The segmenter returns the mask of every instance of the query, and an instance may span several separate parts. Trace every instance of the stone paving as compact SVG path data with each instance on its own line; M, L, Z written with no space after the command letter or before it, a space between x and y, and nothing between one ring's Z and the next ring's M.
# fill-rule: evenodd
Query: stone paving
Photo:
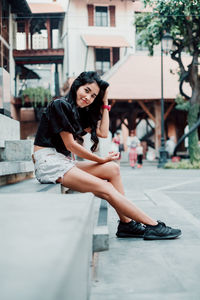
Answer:
M110 247L109 251L102 252L97 255L90 300L156 300L160 299L181 300L200 300L200 284L199 284L200 272L200 170L176 170L158 169L156 163L144 162L143 169L131 169L126 162L121 165L121 172L127 197L132 200L142 209L156 219L162 220L168 225L181 228L183 233L181 237L175 240L153 241L145 241L141 239L117 239L115 235L117 224L117 216L112 207L109 207L109 217L108 221L110 236Z

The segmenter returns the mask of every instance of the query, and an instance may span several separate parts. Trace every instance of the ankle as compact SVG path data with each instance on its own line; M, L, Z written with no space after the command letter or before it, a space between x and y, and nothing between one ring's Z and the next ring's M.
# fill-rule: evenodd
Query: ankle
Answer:
M131 222L133 220L129 218L121 218L120 221L121 223L126 224Z
M158 224L158 222L156 221L152 221L154 222L151 222L147 224L144 225L154 226L157 226Z

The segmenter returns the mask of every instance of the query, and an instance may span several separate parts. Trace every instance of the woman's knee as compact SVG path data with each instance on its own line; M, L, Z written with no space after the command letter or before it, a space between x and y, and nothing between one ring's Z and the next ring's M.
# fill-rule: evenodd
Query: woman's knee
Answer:
M117 163L113 162L108 162L107 165L108 170L112 177L119 176L120 174L120 167Z

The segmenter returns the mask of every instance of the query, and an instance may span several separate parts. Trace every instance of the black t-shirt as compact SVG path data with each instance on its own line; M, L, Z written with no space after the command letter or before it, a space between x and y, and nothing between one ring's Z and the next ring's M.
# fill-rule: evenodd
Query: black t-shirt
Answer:
M84 129L89 127L88 119L86 116L85 111L80 109L72 108L72 105L64 98L60 98L62 99L57 99L51 102L48 106L46 110L43 114L35 138L34 145L38 145L38 146L55 148L57 151L67 156L70 156L70 151L66 147L60 135L60 132L65 131L72 133L75 139L79 136L86 134Z

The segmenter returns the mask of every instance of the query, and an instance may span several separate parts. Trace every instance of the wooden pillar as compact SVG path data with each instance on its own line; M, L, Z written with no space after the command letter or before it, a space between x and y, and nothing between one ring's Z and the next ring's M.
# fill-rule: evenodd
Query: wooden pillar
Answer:
M52 46L51 35L51 26L49 17L46 21L47 34L48 40L48 49L49 49L53 48L50 46Z
M158 156L158 152L161 144L161 110L160 101L154 101L155 118L155 149Z
M60 96L59 80L58 66L57 62L55 65L55 95L56 97Z
M26 41L26 49L29 49L29 24L30 24L29 20L26 20L25 23L25 27Z
M113 65L113 49L114 48L110 47L110 67L114 66Z
M33 34L31 32L30 37L30 41L31 45L30 43L30 49L33 49Z
M136 108L134 106L130 105L129 108L129 112L127 117L128 121L128 125L129 131L135 129L136 129L136 120L138 112ZM130 103L131 105L131 102Z

